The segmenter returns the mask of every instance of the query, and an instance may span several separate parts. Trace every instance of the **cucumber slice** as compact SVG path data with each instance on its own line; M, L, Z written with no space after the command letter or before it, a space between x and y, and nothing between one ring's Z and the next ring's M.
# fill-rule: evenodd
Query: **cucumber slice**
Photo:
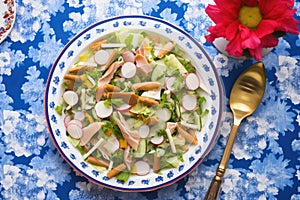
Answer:
M166 161L174 167L175 167L175 168L179 166L180 162L179 158L177 157L179 156L174 156L169 158L166 160Z
M137 151L133 151L135 152L133 154L135 158L141 158L145 155L147 148L147 143L146 139L140 139L139 144Z
M161 85L164 85L165 81L165 76L167 69L167 67L166 66L162 64L158 64L153 70L152 72L151 79L153 81L160 82Z

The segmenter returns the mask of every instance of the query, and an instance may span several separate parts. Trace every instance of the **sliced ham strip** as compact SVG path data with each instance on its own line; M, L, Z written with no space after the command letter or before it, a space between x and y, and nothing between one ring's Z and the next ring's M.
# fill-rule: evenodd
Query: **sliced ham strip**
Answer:
M118 87L110 84L104 84L104 87L105 91L110 92L119 92L122 90Z
M131 92L108 92L103 95L107 98L112 99L116 99L120 98L124 101L123 102L128 104L132 106L136 105L138 97L135 93Z
M122 64L122 62L116 62L112 64L105 73L98 81L98 87L96 93L96 99L97 101L101 100L102 97L104 93L104 85L109 83L113 77L116 71Z
M80 145L83 146L87 144L91 139L100 129L102 125L102 123L98 122L94 122L92 123L87 126L83 128L83 134L80 140Z
M133 52L128 50L127 50L123 52L122 55L123 58L125 62L134 62L135 58L135 56Z
M142 82L140 83L136 83L132 85L132 89L135 91L148 90L154 90L160 88L160 82Z
M143 77L147 77L148 74L152 71L152 67L148 62L146 58L146 57L141 54L137 54L135 57L135 59L137 70Z
M156 106L160 103L159 102L153 99L146 97L142 97L141 95L138 99L138 102L149 106Z
M178 124L177 128L178 132L185 138L187 142L191 144L196 145L198 144L198 140L195 134L193 133L191 134L185 130L180 126Z
M128 144L126 148L124 151L124 156L123 154L124 158L124 162L126 166L129 171L131 170L132 156L131 154L130 156L130 147Z
M118 53L116 49L114 49L110 54L110 55L105 65L108 67L109 66L110 66L117 57Z
M149 126L157 124L159 121L159 120L158 116L154 116L150 117L147 121L147 123Z
M117 114L114 114L116 122L120 129L124 138L131 147L135 150L137 150L139 143L140 137L137 131L130 130L129 126L120 112L117 112Z
M107 168L109 167L109 163L106 162L106 161L98 159L92 156L89 156L86 161L89 163L93 164L94 165L101 166Z
M159 50L157 57L160 58L161 58L167 54L172 51L172 50L176 45L177 44L173 42L169 42L164 46L163 47L163 48Z

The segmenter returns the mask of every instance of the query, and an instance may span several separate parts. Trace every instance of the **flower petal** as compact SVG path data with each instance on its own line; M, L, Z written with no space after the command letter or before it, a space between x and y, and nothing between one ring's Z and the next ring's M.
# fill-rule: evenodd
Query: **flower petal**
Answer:
M239 0L215 0L216 5L213 5L209 4L206 9L205 11L214 22L221 20L220 22L224 22L224 20L228 21L232 21L233 20L238 19L239 11L242 4L243 3Z
M241 25L240 24L239 28L242 42L241 43L242 48L245 49L249 48L252 49L256 48L261 44L260 40L255 33L255 31L251 30L245 26Z
M258 47L254 49L249 49L249 51L252 57L257 60L261 60L262 58L262 47L258 46L260 47Z
M299 22L299 21L293 18L292 19L288 19L278 20L279 24L276 30L281 31L282 31L294 34L298 34L299 32L298 28ZM288 22L288 23L285 22L289 21Z
M239 20L236 20L234 21L227 26L225 34L225 38L230 41L231 40L236 36L238 32L238 28L240 24L241 24Z
M293 34L297 34L299 33L298 28L299 21L294 18L294 15L297 9L293 9L294 3L294 1L290 0L269 0L268 2L264 1L260 1L260 5L261 11L264 17L264 19L275 20L278 24L276 31L277 30L293 33Z
M289 12L287 11L292 9L291 8L294 6L294 1L292 0L269 0L267 1L259 1L259 4L260 10L264 16L264 17L268 18L273 15L274 16L278 15L279 13L279 16L283 13Z
M227 11L232 14L235 12L239 13L240 8L243 4L244 3L240 0L214 0L214 1L218 7L222 10Z
M230 22L233 20L238 19L238 17L239 9L234 10L234 9L230 7L225 9L221 8L216 5L208 5L205 11L212 20L214 22L217 24L220 23ZM231 9L229 13L228 10L228 9Z
M220 23L218 24L214 26L209 27L207 30L207 31L211 33L210 34L206 36L205 37L208 43L209 42L212 42L216 39L214 38L225 37L225 31L227 31L223 28L227 27Z
M206 9L205 10L205 11L212 20L212 21L216 23L216 24L222 22L223 20L221 16L222 16L221 10L215 5L208 5Z
M264 37L265 35L272 34L276 29L277 31L278 24L279 23L273 20L263 19L260 23L255 31L257 36L260 38Z
M226 50L230 56L232 56L241 57L243 54L243 50L241 46L241 41L242 41L240 37L240 35L238 35L230 41L229 42L226 48Z

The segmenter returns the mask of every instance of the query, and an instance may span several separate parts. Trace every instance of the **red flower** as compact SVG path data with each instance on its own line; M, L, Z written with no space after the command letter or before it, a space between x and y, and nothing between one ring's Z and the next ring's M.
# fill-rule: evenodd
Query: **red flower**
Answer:
M254 58L257 60L262 60L262 49L276 46L278 43L278 37L286 33L298 34L298 20L294 19L294 14L296 11L293 0L214 0L216 5L208 5L206 12L213 21L214 21L215 25L208 28L209 35L205 36L207 41L208 42L212 42L217 38L221 37L226 38L229 42L226 49L229 55L238 57L243 56L247 51Z

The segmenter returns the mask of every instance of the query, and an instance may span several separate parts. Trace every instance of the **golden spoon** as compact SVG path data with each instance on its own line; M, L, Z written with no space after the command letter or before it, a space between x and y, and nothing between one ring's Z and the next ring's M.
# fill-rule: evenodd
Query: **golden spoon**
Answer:
M213 179L208 190L204 199L207 200L214 200L217 198L223 177L225 173L227 164L231 153L238 129L241 122L244 118L252 114L257 108L261 101L263 97L266 85L266 77L264 65L262 62L257 62L251 66L244 72L242 73L236 81L231 91L230 98L230 107L233 113L234 119L234 124L231 130L222 158L216 171L216 174Z

